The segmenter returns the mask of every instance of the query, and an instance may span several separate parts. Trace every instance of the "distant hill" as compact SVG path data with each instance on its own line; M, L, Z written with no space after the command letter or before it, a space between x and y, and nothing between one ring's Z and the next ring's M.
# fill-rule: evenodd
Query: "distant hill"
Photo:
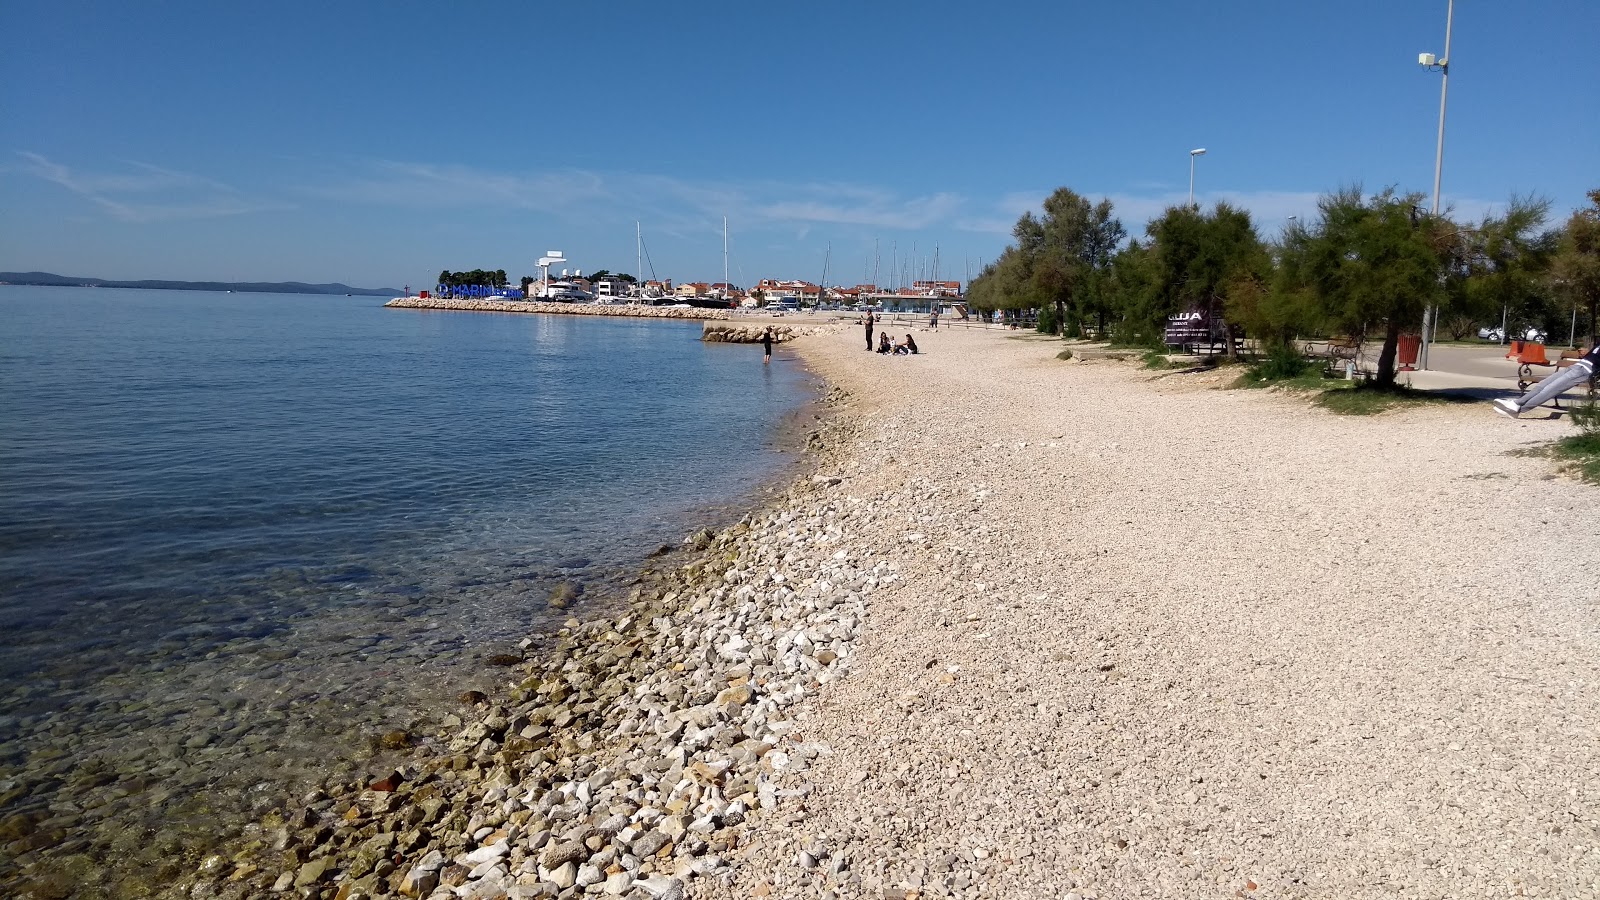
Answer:
M95 278L72 277L40 272L0 272L0 283L19 285L54 286L87 286L121 288L250 292L374 296L401 296L405 292L392 288L356 288L341 283L313 284L298 282L209 282L156 280L118 281Z

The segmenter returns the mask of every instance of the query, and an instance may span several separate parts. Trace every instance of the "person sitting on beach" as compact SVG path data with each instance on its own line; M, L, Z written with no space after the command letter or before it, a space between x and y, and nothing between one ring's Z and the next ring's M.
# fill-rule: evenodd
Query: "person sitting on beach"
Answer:
M877 352L883 354L888 354L892 352L893 348L889 335L885 332L880 332Z
M904 355L917 354L919 350L911 334L907 333L904 341L895 345L894 354Z
M1565 369L1546 377L1519 398L1504 398L1494 401L1494 409L1498 414L1511 418L1516 418L1591 378L1600 364L1600 343L1586 351L1584 356Z

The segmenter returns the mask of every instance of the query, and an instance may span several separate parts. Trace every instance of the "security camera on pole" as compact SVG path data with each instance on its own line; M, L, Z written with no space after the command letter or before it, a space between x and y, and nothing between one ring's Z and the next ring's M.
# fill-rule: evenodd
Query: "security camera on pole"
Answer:
M1432 216L1438 217L1440 205L1440 190L1444 141L1446 104L1450 55L1451 33L1453 21L1453 0L1448 0L1446 35L1444 56L1440 58L1431 53L1420 53L1418 59L1419 64L1428 69L1438 69L1441 73L1441 93L1432 206ZM1429 348L1433 340L1438 312L1431 303L1424 312L1422 339L1419 366L1423 371L1429 368Z

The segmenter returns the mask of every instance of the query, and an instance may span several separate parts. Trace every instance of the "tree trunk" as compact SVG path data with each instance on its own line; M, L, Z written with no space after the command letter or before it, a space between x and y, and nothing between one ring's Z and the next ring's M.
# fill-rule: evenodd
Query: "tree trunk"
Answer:
M1376 382L1381 387L1394 387L1396 376L1395 364L1397 356L1398 340L1401 333L1401 324L1398 319L1391 319L1386 326L1384 341L1378 360Z
M1600 323L1596 317L1597 309L1600 309L1600 300L1592 299L1588 306L1588 311L1590 322L1589 345L1591 349L1600 343L1596 338L1600 338Z

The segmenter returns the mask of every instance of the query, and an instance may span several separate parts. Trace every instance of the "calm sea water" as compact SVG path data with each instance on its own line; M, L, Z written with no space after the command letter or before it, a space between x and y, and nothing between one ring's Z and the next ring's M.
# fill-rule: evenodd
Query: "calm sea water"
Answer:
M14 287L0 287L0 735L0 807L31 802L16 787L70 786L88 765L100 786L140 775L130 796L148 806L151 785L181 783L195 767L238 768L235 752L294 771L309 748L326 755L329 736L427 720L402 710L473 678L475 648L536 630L551 586L563 580L589 586L588 598L622 583L656 547L728 516L792 459L774 436L814 393L810 378L783 355L762 367L759 348L700 343L698 323L391 310L372 298Z

